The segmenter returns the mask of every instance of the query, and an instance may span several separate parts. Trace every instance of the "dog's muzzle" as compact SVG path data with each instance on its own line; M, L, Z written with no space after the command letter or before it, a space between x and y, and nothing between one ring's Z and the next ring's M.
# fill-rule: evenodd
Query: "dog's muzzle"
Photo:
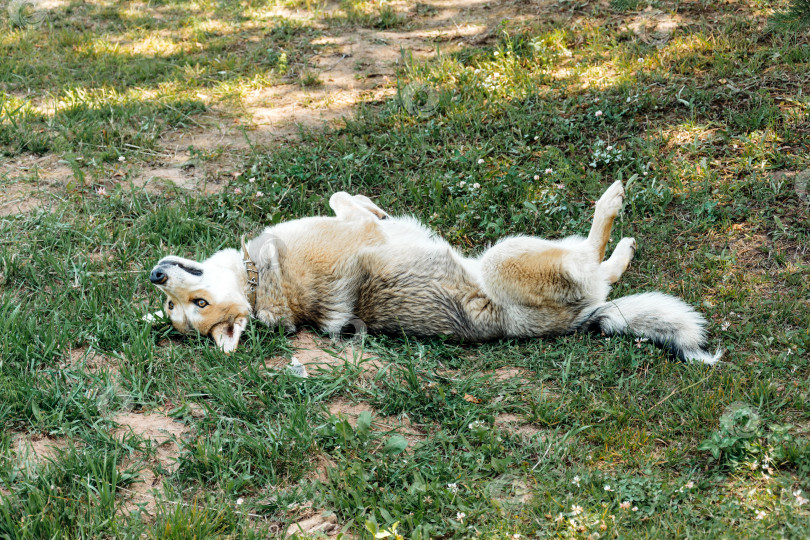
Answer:
M157 285L165 283L168 279L168 276L161 267L156 267L151 271L150 276L150 280L153 284Z

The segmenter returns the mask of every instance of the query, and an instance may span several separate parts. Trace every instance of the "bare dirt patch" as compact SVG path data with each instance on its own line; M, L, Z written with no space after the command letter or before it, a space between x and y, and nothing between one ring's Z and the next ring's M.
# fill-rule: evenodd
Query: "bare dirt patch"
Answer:
M372 428L378 431L389 432L395 432L403 436L410 444L427 439L425 429L421 426L414 424L408 416L404 414L399 416L381 416L369 404L362 402L356 403L340 399L332 402L327 405L330 414L346 419L352 427L356 427L359 415L364 412L370 412L372 416Z
M774 249L766 235L760 233L756 234L745 234L743 238L738 238L729 242L729 247L734 254L740 264L749 269L758 268L769 267L768 259L770 258L770 254Z
M642 42L659 47L663 47L670 39L675 29L683 23L682 19L677 15L673 15L649 6L644 11L639 14L628 24L628 27Z
M44 156L23 155L12 159L0 160L0 217L26 213L40 207L44 207L53 202L53 193L57 192L71 180L73 175L72 169L54 156Z
M506 366L497 369L491 372L493 376L493 380L499 382L515 380L520 383L525 383L527 384L531 382L531 372L523 368Z
M29 435L27 434L19 434L14 440L13 446L17 458L23 461L36 465L42 464L49 460L53 459L62 451L68 448L69 443L67 439L62 437L51 437L38 434Z
M508 431L512 433L530 438L544 433L544 430L527 422L526 419L518 415L509 413L496 415L494 422L495 426Z
M337 366L342 366L347 363L361 366L366 376L372 377L381 366L379 360L372 354L365 350L360 340L338 341L332 341L309 332L301 331L292 338L291 343L294 358L303 365L308 372L320 369L327 369ZM276 357L265 362L268 367L277 369L289 364L289 359Z
M126 498L121 511L127 514L141 510L148 515L153 515L156 506L160 484L163 472L171 472L176 469L179 452L178 440L188 434L189 430L187 426L159 413L148 413L122 412L112 419L121 426L115 432L116 436L120 437L128 433L134 434L150 442L156 451L154 457L147 461L139 472L139 479L125 490ZM144 458L136 455L133 459Z
M336 467L336 463L326 455L320 454L314 460L314 468L313 473L308 477L312 480L316 480L322 483L328 482L327 469Z
M286 532L286 537L297 535L304 538L326 536L333 539L341 530L336 517L334 514L328 514L324 512L320 512L290 526Z
M193 167L184 168L182 164L174 163L176 164L159 165L153 168L145 168L133 178L133 185L144 188L148 191L153 192L162 192L176 187L193 190L197 190L200 182L200 175L196 174Z
M70 350L67 354L68 358L63 362L62 367L83 368L88 372L94 374L105 372L109 372L114 375L118 372L119 364L118 359L100 353L85 347Z
M42 204L42 200L37 192L36 187L25 184L11 184L0 196L0 217L15 215L26 213L38 207Z
M341 417L345 417L352 427L356 427L359 415L366 411L374 414L375 410L369 404L362 402L353 403L345 400L338 400L328 404L328 409L330 414Z

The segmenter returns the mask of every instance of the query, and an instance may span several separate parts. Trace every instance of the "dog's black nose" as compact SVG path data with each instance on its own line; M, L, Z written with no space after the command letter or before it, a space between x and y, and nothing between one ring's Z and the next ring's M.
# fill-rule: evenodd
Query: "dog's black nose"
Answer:
M154 268L150 274L150 281L154 284L161 284L167 281L168 277L164 271L159 268Z

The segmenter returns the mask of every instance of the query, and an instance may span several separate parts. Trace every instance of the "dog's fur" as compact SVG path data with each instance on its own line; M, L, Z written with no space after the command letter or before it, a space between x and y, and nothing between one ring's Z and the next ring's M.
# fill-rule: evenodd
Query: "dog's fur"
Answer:
M680 299L660 293L643 293L606 301L610 288L627 268L635 252L635 239L622 238L609 258L603 261L611 227L625 197L621 182L615 182L597 202L593 225L587 238L571 237L555 241L525 236L505 238L476 258L466 258L412 217L393 218L361 194L334 193L329 203L337 217L310 217L272 226L247 244L247 252L259 271L255 305L250 306L248 276L242 252L226 248L201 263L172 256L160 260L149 278L167 295L166 311L177 331L209 334L226 353L235 349L251 315L270 326L282 325L290 332L307 323L333 335L349 329L419 336L447 335L470 343L510 337L525 338L594 330L609 334L629 334L648 339L680 358L714 364L722 355L706 352L705 319Z

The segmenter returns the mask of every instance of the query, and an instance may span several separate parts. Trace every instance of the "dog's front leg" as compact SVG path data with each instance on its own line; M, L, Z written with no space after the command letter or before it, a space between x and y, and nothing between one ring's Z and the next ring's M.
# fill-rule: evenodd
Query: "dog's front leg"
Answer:
M293 333L297 330L295 325L292 321L291 313L289 316L278 315L276 311L271 309L260 309L256 314L256 318L261 322L269 327L273 328L281 325L287 333Z

